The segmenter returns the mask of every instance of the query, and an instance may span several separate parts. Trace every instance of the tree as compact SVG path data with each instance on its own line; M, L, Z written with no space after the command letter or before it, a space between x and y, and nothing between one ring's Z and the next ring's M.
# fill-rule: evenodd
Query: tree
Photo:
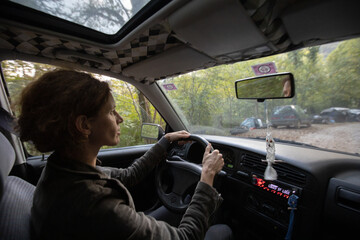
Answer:
M331 100L331 105L340 104L344 107L356 108L360 108L360 89L356 86L359 86L360 66L359 55L360 57L360 39L355 39L343 42L332 52L328 55L327 59L327 69L328 75L332 80L332 86L330 86L334 94Z

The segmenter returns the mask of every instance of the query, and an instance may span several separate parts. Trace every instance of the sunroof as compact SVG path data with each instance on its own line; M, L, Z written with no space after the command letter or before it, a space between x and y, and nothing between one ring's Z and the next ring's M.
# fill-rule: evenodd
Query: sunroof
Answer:
M79 24L106 34L115 34L138 12L151 0L75 0L10 0L13 2L32 8L57 17Z

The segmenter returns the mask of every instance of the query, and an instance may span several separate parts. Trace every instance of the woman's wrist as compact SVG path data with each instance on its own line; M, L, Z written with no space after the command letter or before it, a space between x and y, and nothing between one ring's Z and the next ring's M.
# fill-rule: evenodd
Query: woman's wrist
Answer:
M170 144L172 142L170 137L169 134L165 134L163 137L167 139L169 142Z
M158 142L159 145L163 147L162 148L166 151L169 147L171 143L170 142L164 135Z
M201 176L200 181L205 183L211 186L213 186L213 178L202 177Z
M200 178L200 181L206 183L211 186L213 186L214 176L215 178L215 173L207 172L205 172L203 171Z

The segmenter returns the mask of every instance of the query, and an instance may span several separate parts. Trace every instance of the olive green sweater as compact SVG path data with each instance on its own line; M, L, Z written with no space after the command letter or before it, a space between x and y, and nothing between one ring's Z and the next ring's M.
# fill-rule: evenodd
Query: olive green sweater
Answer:
M217 208L222 199L214 188L202 182L198 183L191 202L178 228L173 227L165 222L159 221L141 212L136 211L132 197L126 188L136 184L154 168L159 162L164 160L166 156L166 149L163 138L128 168L124 169L94 167L64 158L55 152L50 156L37 186L33 203L31 220L36 239L64 239L68 240L73 239L171 239L203 239L208 226L209 218Z

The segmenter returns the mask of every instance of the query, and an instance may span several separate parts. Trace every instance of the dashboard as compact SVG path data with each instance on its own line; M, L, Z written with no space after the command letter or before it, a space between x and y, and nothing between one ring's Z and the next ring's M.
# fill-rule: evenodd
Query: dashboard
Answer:
M256 229L262 229L267 233L272 232L270 239L284 238L288 228L290 213L288 202L289 197L293 194L298 197L298 203L295 212L294 235L299 239L310 239L314 237L328 237L343 236L344 232L352 233L356 230L355 223L360 220L360 156L351 155L319 149L288 144L276 143L276 159L283 161L274 165L278 175L278 179L274 181L266 181L263 176L267 163L260 161L266 158L265 142L261 140L226 137L210 136L203 135L212 145L222 153L225 162L223 170L226 174L218 188L226 202L223 210L231 214L233 221L249 230L248 234L262 234ZM169 154L170 158L183 160L200 166L204 150L200 144L194 142L181 146L174 147ZM260 237L247 235L246 237L253 238Z

